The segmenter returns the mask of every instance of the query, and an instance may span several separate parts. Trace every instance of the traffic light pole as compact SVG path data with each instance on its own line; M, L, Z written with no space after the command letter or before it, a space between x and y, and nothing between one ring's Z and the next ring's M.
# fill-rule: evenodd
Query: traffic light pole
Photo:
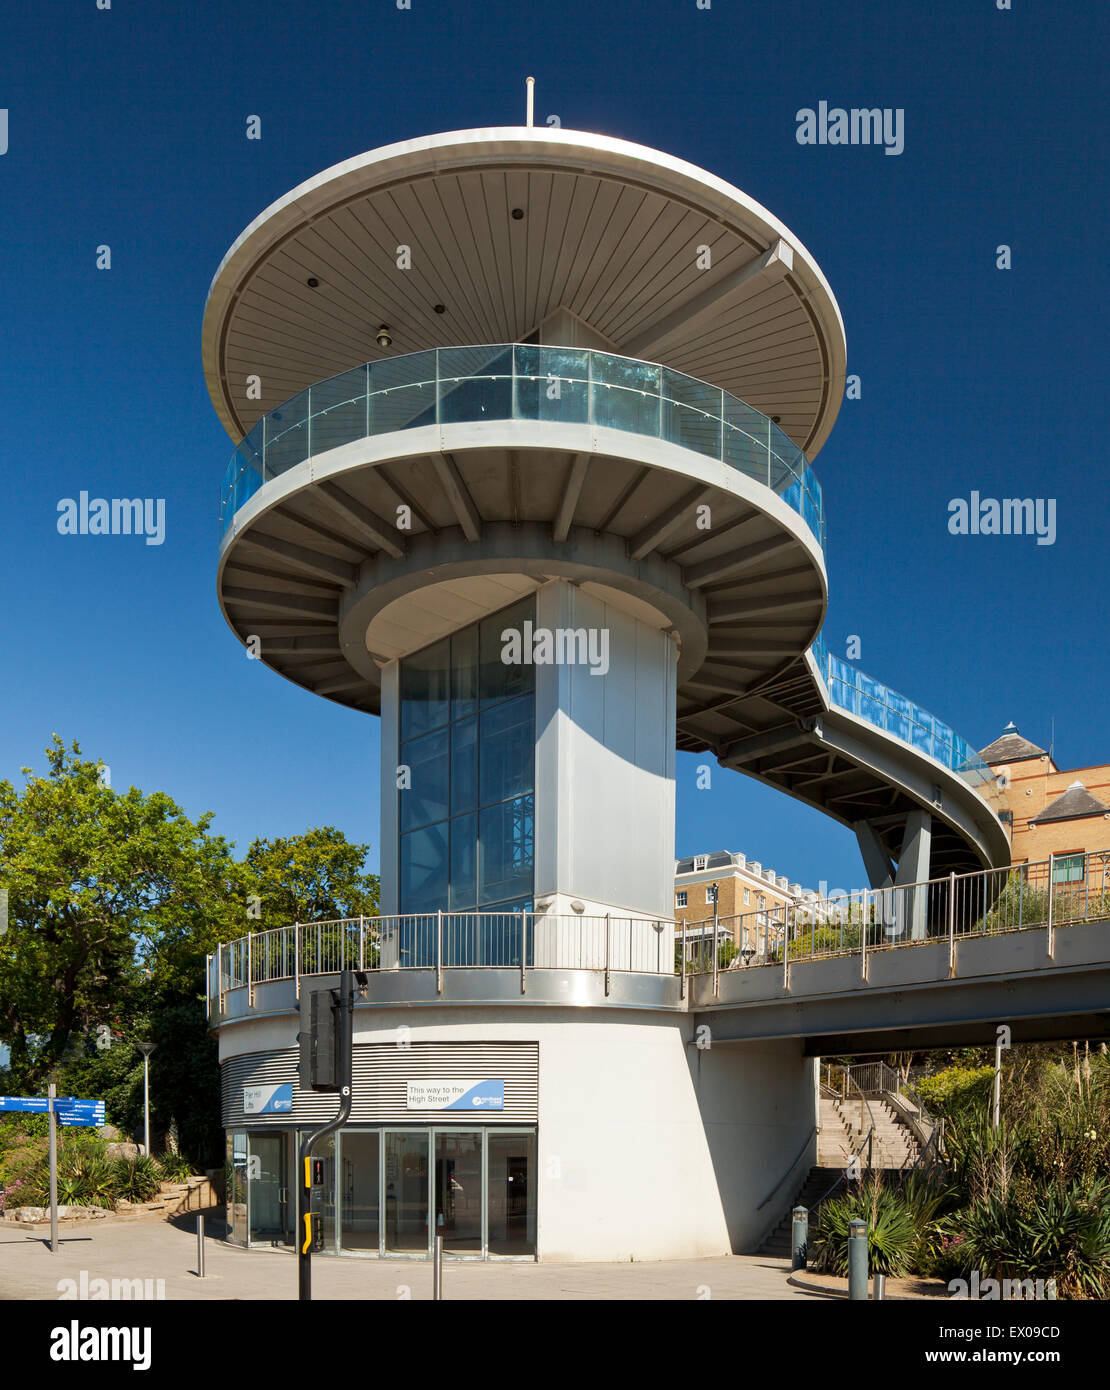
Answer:
M318 1141L335 1132L347 1122L352 1108L353 1052L353 1000L355 983L353 971L343 971L340 975L338 1008L339 1016L338 1038L341 1084L339 1090L341 1100L339 1113L335 1119L305 1134L300 1143L299 1151L297 1240L300 1301L311 1301L311 1255L315 1240L314 1222L321 1218L311 1210L312 1186L312 1149Z

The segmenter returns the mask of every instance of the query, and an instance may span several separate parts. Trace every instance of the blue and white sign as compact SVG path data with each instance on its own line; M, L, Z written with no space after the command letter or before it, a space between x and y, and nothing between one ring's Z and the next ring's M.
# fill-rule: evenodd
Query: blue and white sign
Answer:
M243 1111L245 1115L260 1115L292 1112L292 1083L247 1086L243 1087Z
M55 1110L61 1124L71 1126L92 1126L99 1127L105 1125L105 1102L100 1100L60 1099L55 1102Z
M481 1080L461 1079L449 1081L435 1080L410 1080L406 1082L407 1094L406 1104L409 1110L464 1111L504 1111L504 1081L500 1079Z
M68 1097L56 1097L54 1104L55 1114L62 1125L78 1125L101 1126L105 1125L105 1102L101 1100L87 1100ZM15 1112L48 1113L48 1099L44 1097L0 1097L0 1112Z

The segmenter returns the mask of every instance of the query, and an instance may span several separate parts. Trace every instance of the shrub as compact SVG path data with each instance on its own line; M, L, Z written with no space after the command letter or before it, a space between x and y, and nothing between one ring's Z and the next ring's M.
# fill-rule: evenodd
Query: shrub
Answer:
M809 1241L815 1269L843 1276L848 1272L849 1223L860 1218L868 1224L868 1266L870 1271L896 1276L910 1272L921 1234L914 1208L895 1188L882 1185L881 1177L875 1175L863 1183L858 1192L828 1199L820 1208L817 1226Z
M988 1066L979 1068L952 1067L915 1081L915 1088L931 1114L951 1120L960 1121L975 1113L986 1115L989 1107L993 1080L993 1067Z
M1104 1299L1110 1292L1110 1184L1102 1178L1087 1188L1075 1183L1065 1188L1047 1187L1037 1193L1031 1206L1024 1206L1012 1195L1007 1199L992 1196L971 1206L962 1219L968 1265L979 1269L983 1278L1056 1279L1059 1290L1066 1295Z
M184 1182L195 1173L194 1165L180 1153L166 1152L158 1161L158 1166L162 1179L169 1182Z
M60 1204L112 1208L115 1201L116 1178L113 1163L94 1145L77 1143L64 1148L58 1157L58 1199ZM41 1182L42 1174L40 1168L38 1175Z
M136 1202L146 1202L158 1194L161 1177L159 1167L149 1155L141 1154L131 1158L118 1158L111 1164L115 1198Z

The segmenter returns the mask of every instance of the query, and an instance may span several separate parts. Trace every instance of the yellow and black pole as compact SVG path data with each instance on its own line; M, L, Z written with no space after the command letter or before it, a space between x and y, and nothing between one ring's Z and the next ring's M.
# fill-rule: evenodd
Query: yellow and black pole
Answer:
M322 1215L312 1210L312 1192L322 1179L323 1161L312 1157L312 1150L317 1142L342 1127L348 1120L352 1108L353 1054L353 1004L355 972L343 971L340 975L339 989L330 991L331 1019L324 1020L324 1026L334 1030L333 1073L312 1079L312 1088L339 1092L341 1109L335 1119L303 1135L299 1149L297 1182L298 1200L297 1243L299 1275L299 1300L311 1301L311 1253L320 1243L318 1225Z

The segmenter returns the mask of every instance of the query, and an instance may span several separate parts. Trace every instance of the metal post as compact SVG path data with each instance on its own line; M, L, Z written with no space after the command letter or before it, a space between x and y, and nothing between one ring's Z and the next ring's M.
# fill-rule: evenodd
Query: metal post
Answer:
M789 907L785 907L783 918L783 988L788 991L790 987L789 966L790 925L789 914Z
M713 906L713 991L714 997L719 997L719 944L718 940L719 922L718 888L714 883L713 888L714 899Z
M253 1006L254 1001L253 988L252 947L252 943L253 933L248 931L247 940L247 975L248 1005Z
M522 909L521 914L521 974L520 983L522 995L526 993L526 969L527 947L527 912Z
M881 1301L885 1299L885 1275L877 1272L873 1277L873 1301Z
M610 916L607 912L605 915L605 966L604 993L606 997L610 994Z
M59 1245L58 1233L57 1186L57 1126L55 1110L56 1086L53 1082L48 1084L49 1140L50 1235L50 1248L52 1253L57 1253Z
M806 1270L808 1235L808 1209L802 1205L797 1205L793 1211L791 1251L791 1271Z
M949 952L949 978L954 977L956 964L955 931L955 908L956 876L953 870L949 876L948 917Z
M440 1301L442 1297L442 1273L443 1237L437 1232L434 1238L433 1297L434 1301Z
M1048 881L1047 944L1047 955L1050 960L1054 957L1054 928L1053 924L1054 894L1054 860L1055 856L1053 851L1049 858Z
M144 1052L144 1154L149 1157L150 1153L149 1101L149 1053Z
M1002 1048L1001 1041L996 1041L993 1085L993 1106L992 1123L995 1130L1000 1128L1001 1067L1002 1059Z
M206 1278L205 1269L205 1245L204 1216L198 1214L197 1219L197 1262L198 1278Z
M365 919L364 915L360 914L359 923L360 930L359 939L359 971L365 971Z
M440 908L437 912L436 933L436 988L437 994L442 994L442 942L443 912Z
M863 1301L868 1300L868 1244L866 1223L861 1219L850 1221L848 1246L849 1284L849 1299Z
M866 981L868 977L867 946L868 910L869 903L868 890L862 890L861 895L861 980Z
M681 989L681 997L685 1000L687 984L687 925L685 915L681 922L681 963L680 967Z

